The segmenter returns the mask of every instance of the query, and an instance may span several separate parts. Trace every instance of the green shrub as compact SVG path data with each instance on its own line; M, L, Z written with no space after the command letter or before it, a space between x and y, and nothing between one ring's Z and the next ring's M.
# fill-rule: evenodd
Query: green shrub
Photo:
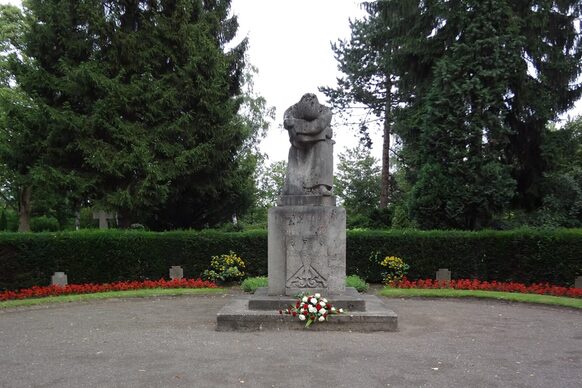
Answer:
M268 287L268 277L252 277L244 280L241 285L241 289L245 292L254 293L258 287ZM358 292L363 292L367 291L369 286L363 279L356 275L351 275L346 277L346 286L355 288Z
M244 271L245 265L244 261L231 250L228 254L223 254L219 256L214 256L211 258L210 269L204 271L202 275L203 279L217 282L228 282L241 280L245 275Z
M369 287L368 283L366 283L364 279L363 279L357 275L351 275L346 277L346 286L355 288L358 292L365 292L367 291Z
M262 230L234 233L211 231L180 231L156 233L151 232L108 230L85 230L73 232L45 233L0 233L0 289L14 289L48 284L54 271L66 271L70 283L109 282L123 280L158 279L165 276L172 265L182 265L185 277L199 277L210 265L210 258L232 250L245 259L246 273L250 276L263 276L267 274L267 232ZM382 231L349 231L347 235L346 267L348 273L357 275L369 282L381 283L383 269L378 262L370 259L371 252L380 252L380 257L392 255L402 258L410 267L408 278L433 278L439 267L451 269L454 278L477 278L481 280L516 281L524 283L549 282L558 285L572 285L576 276L582 275L582 229L524 229L508 231L483 231L479 232L394 230Z
M264 276L260 276L262 277L252 277L244 279L242 283L241 284L241 288L244 292L253 293L258 289L256 288L264 287L268 287L268 278Z
M52 232L59 231L60 227L57 219L53 217L41 216L36 217L32 217L30 221L30 227L33 232Z
M410 267L407 276L412 279L427 278L434 278L438 268L447 268L452 271L453 278L477 278L481 280L514 281L525 283L548 282L559 285L571 285L577 275L582 275L582 229L523 229L508 231L482 231L478 232L397 230L387 231L353 231L348 233L347 244L347 272L357 274L371 283L381 283L383 269L378 262L370 259L370 255L378 250L382 256L392 255L402 258Z

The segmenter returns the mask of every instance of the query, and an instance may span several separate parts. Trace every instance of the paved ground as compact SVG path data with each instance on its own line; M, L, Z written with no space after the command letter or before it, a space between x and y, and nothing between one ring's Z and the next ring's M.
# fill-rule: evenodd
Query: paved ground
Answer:
M202 296L135 300L113 300L4 311L0 311L0 387L336 387L580 387L582 383L582 311L489 301L408 300L386 299L387 305L398 313L400 330L395 333L280 332L222 333L214 331L216 313L230 296Z

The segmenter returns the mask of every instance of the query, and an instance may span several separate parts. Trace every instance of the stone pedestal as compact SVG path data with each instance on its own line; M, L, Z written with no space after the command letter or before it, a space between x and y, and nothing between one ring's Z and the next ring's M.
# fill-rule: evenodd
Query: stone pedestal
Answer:
M397 330L397 315L385 305L381 299L373 295L363 295L345 285L346 269L346 217L344 208L335 206L335 197L329 196L292 195L280 197L279 206L269 209L268 226L268 265L269 287L258 289L255 295L236 298L224 306L217 315L217 331L304 330L305 323L289 315L281 315L278 311L293 306L298 299L294 296L299 293L309 294L319 292L327 298L337 308L344 308L344 314L330 316L327 322L313 325L308 330L320 330L370 332L381 331L389 332Z
M346 242L346 220L345 209L333 206L301 205L276 206L269 209L268 226L268 257L269 295L293 295L300 293L342 294L345 290L346 266L345 262ZM295 196L294 203L312 201L316 198L325 199L330 203L332 197ZM287 203L294 202L286 198Z

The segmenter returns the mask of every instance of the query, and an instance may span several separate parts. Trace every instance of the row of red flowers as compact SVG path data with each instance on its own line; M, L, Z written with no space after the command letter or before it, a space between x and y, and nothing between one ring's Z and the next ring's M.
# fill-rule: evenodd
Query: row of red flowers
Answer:
M116 291L162 288L216 288L217 286L214 282L197 279L177 279L171 280L159 279L161 280L130 281L99 284L72 284L64 286L53 285L49 286L34 286L30 288L13 291L6 291L0 292L0 301L30 298L37 298L51 296L94 293Z
M405 278L403 280L392 283L391 286L397 288L435 289L444 288L466 290L499 291L504 292L525 293L582 298L582 289L558 286L545 283L527 285L520 283L512 282L482 281L475 279L463 279L447 281L438 281L430 279L411 281Z

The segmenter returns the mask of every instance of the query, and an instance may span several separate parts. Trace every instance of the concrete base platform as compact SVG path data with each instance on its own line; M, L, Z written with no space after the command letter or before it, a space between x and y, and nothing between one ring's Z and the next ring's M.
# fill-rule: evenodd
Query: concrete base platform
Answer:
M384 331L391 332L397 330L397 316L395 312L387 308L379 298L373 295L359 295L358 297L365 305L365 311L357 311L349 310L342 314L329 316L327 321L322 323L316 322L306 329L305 324L296 317L284 314L279 314L278 310L289 307L297 299L292 299L290 304L280 305L284 297L279 301L266 299L275 297L259 296L242 296L234 299L222 308L217 314L217 331L241 331L282 330L348 331L357 332L373 332ZM279 308L258 310L249 308L251 300L264 300L258 304L265 308L270 302L274 306L280 306ZM339 306L336 301L330 295L329 299L334 306Z
M291 296L269 296L267 287L262 287L257 289L254 295L250 298L248 308L251 310L280 310L285 309L295 304L298 298ZM341 308L351 311L365 311L365 307L366 303L363 297L359 294L355 288L347 287L345 294L326 294L326 298L332 301L334 307Z

